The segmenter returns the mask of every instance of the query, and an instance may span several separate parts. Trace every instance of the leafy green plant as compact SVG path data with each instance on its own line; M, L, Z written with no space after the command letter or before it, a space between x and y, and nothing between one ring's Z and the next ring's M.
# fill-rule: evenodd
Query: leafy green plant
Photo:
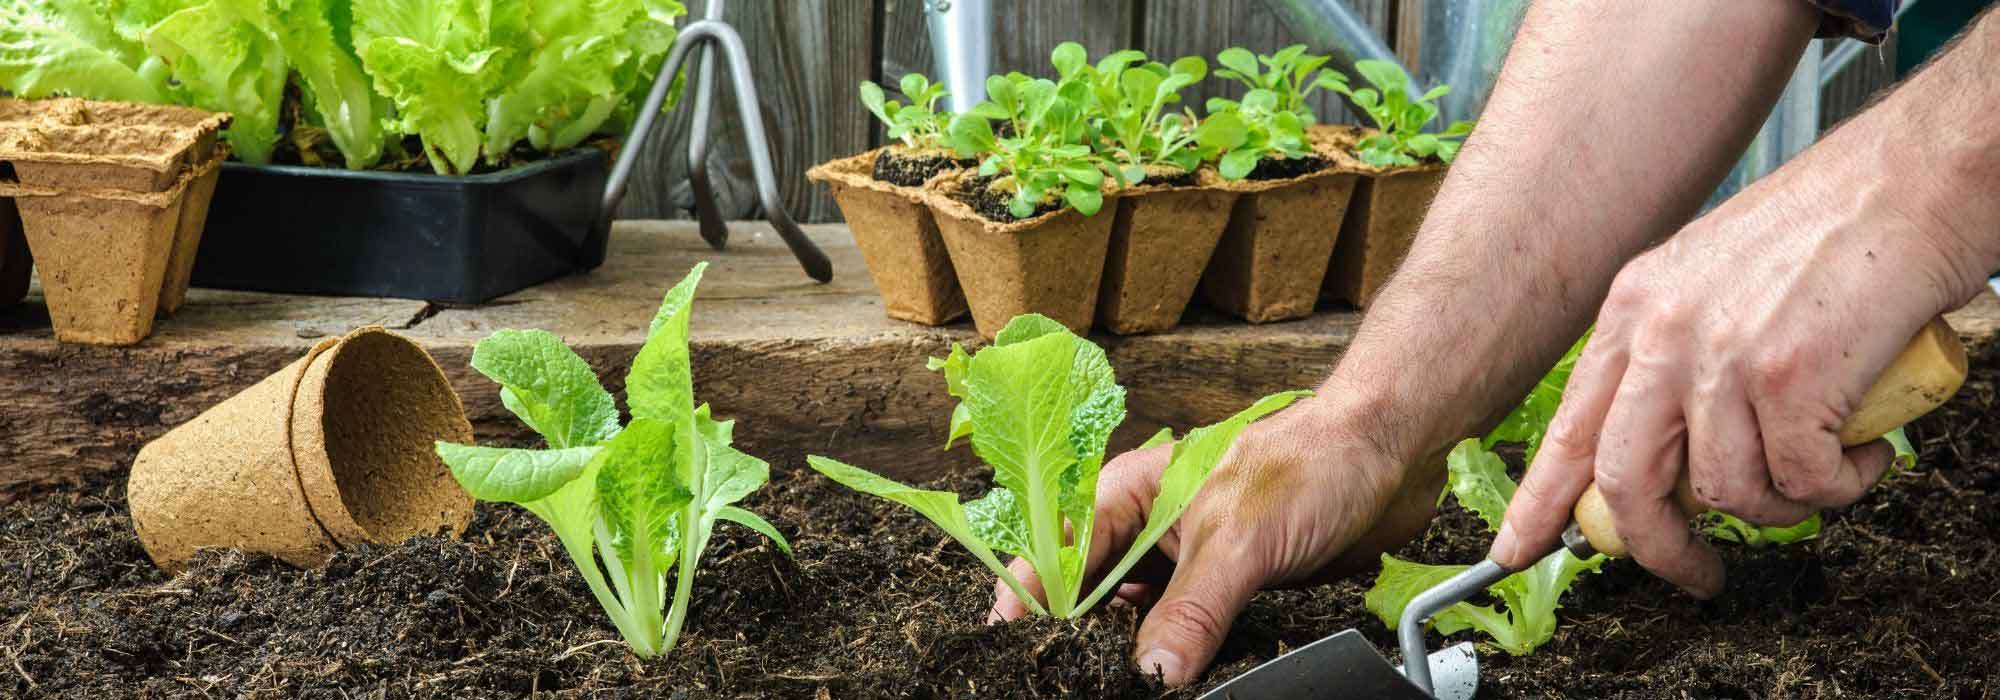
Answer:
M1250 91L1263 90L1271 92L1276 99L1275 109L1296 114L1307 124L1315 123L1317 117L1306 102L1315 89L1344 90L1348 78L1338 71L1322 68L1330 58L1324 55L1307 55L1304 44L1294 44L1269 55L1258 55L1239 47L1226 48L1217 55L1217 62L1224 67L1216 71L1216 76L1240 82Z
M1489 591L1505 608L1461 602L1431 618L1438 632L1447 635L1472 628L1487 634L1495 644L1512 655L1526 655L1553 637L1560 598L1583 572L1597 572L1607 558L1600 554L1583 561L1564 549L1490 587ZM1478 439L1465 439L1448 454L1449 490L1462 506L1481 517L1490 532L1498 532L1506 508L1517 486L1507 474L1504 460L1481 445ZM1381 558L1383 569L1374 586L1365 594L1364 604L1394 630L1404 609L1415 596L1470 567L1463 565L1429 565L1406 562L1384 553Z
M995 178L988 187L1010 192L1009 211L1016 218L1029 218L1045 203L1057 200L1085 215L1095 215L1103 205L1104 165L1090 144L1089 113L1089 85L1077 78L1059 82L1014 73L989 77L986 82L988 99L951 121L945 139L960 158L981 158L978 174ZM1055 60L1060 65L1068 60L1066 45L1055 50ZM995 134L994 120L1004 125L1003 135Z
M1440 134L1421 133L1422 128L1437 118L1439 111L1435 100L1449 93L1449 86L1440 85L1420 95L1413 96L1414 85L1405 71L1393 62L1370 60L1357 61L1355 68L1374 88L1351 89L1344 84L1328 88L1347 97L1353 105L1372 119L1378 131L1362 139L1356 146L1358 158L1378 167L1418 165L1422 160L1432 158L1447 164L1455 159L1463 139L1473 129L1470 122L1454 121Z
M1194 171L1206 157L1195 138L1196 119L1190 111L1174 113L1167 108L1180 102L1180 91L1207 76L1208 63L1199 57L1183 57L1170 65L1145 61L1144 53L1134 50L1116 52L1099 60L1094 66L1085 62L1082 46L1068 42L1055 53L1056 67L1063 80L1079 80L1089 86L1091 138L1122 186L1144 181L1149 167Z
M1076 618L1102 600L1184 511L1236 437L1249 423L1292 402L1306 392L1273 394L1219 424L1193 430L1174 444L1147 522L1129 549L1086 596L1084 588L1098 477L1111 433L1124 418L1124 395L1102 350L1046 316L1027 315L1015 318L996 337L994 344L972 355L955 346L949 357L931 363L944 374L948 391L962 402L953 419L953 436L969 436L974 452L993 469L996 487L977 500L961 503L955 492L919 490L829 458L809 456L810 467L848 487L907 505L926 516L978 558L1038 614ZM995 551L1021 557L1033 566L1048 597L1044 606L1002 564ZM1164 430L1150 445L1173 440Z
M688 346L692 298L706 264L700 264L666 294L626 379L631 422L620 429L618 407L587 364L553 335L539 330L501 330L478 343L471 366L500 385L502 403L547 442L547 449L498 448L439 442L435 448L460 484L478 500L519 504L549 524L596 598L635 654L648 659L673 648L683 627L694 576L717 521L739 523L767 536L789 555L789 542L767 521L734 504L768 481L768 464L731 447L734 422L713 420L708 406L694 404ZM665 598L672 573L672 598Z
M497 165L523 139L536 149L553 152L631 122L677 32L673 22L686 11L677 0L556 0L528 3L497 0L0 0L0 88L29 99L60 94L102 99L185 104L235 115L226 136L240 161L268 163L282 135L324 133L350 169L377 165L407 134L420 137L432 167L440 173L464 173L482 161ZM295 104L285 88L295 75L298 92ZM300 122L280 124L293 106Z
M1295 112L1280 108L1279 97L1272 91L1260 88L1249 91L1240 102L1214 97L1207 102L1208 116L1196 130L1195 137L1200 146L1220 155L1217 165L1218 173L1227 180L1242 180L1264 159L1285 159L1312 156L1313 152L1304 132L1309 120Z
M902 142L908 149L919 150L945 147L944 133L952 118L950 111L936 111L936 102L949 94L942 83L933 83L925 76L915 73L904 74L900 82L900 90L910 101L907 105L899 101L886 99L883 89L873 82L864 80L860 84L860 100L887 128L887 135Z

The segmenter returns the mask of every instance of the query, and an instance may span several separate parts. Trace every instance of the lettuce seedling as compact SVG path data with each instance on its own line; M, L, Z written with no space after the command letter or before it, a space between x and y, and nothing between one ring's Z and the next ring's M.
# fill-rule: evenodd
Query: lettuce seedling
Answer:
M1347 76L1334 70L1321 68L1329 61L1329 55L1307 55L1304 44L1294 44L1269 55L1258 55L1237 46L1226 49L1217 55L1217 62L1224 67L1215 71L1218 77L1235 80L1250 90L1267 90L1277 99L1276 109L1296 114L1309 125L1318 119L1306 101L1315 89L1343 91L1347 84Z
M694 405L688 347L690 305L705 262L667 293L625 381L632 421L621 429L615 400L600 384L588 364L550 333L537 330L500 330L476 345L471 366L500 385L501 402L547 442L547 449L495 448L439 442L435 448L460 484L478 500L519 504L549 524L595 597L636 655L648 659L673 648L683 627L695 571L718 520L732 521L764 534L789 555L790 545L765 519L733 505L768 481L768 464L731 447L734 421L714 421L707 405ZM670 601L667 580L677 567Z
M1064 80L1080 80L1089 86L1092 139L1122 186L1144 181L1148 167L1165 167L1191 172L1209 155L1195 140L1195 118L1190 111L1175 113L1166 108L1181 101L1180 91L1207 76L1207 62L1199 57L1183 57L1170 65L1145 61L1144 53L1129 49L1106 56L1093 66L1085 62L1084 49L1075 43L1065 43L1055 52L1057 70Z
M1017 218L1029 218L1045 201L1058 200L1085 215L1095 215L1103 204L1104 165L1090 144L1088 84L1075 78L1059 82L1012 73L1002 76L990 76L986 82L988 98L950 123L945 139L961 158L981 158L978 175L996 178L989 186L1013 192L1008 209ZM992 120L1004 124L1004 135L996 135ZM1060 56L1065 52L1060 46L1055 55Z
M1109 437L1125 416L1124 396L1102 349L1045 316L1027 315L1015 318L996 337L994 344L971 355L955 345L949 357L931 363L944 373L949 393L962 401L953 417L953 434L969 437L975 454L993 469L996 487L977 500L961 503L954 492L916 489L829 458L809 456L810 467L846 486L906 505L923 514L972 553L1038 614L1076 618L1101 601L1186 509L1236 437L1249 423L1307 394L1293 391L1266 397L1221 423L1193 430L1175 442L1148 519L1130 548L1085 596L1085 560L1090 547L1097 484ZM1020 557L1032 564L1047 596L1045 605L1005 568L995 551ZM1173 440L1164 430L1151 445Z
M1476 629L1489 635L1497 646L1515 656L1525 655L1552 638L1561 595L1585 572L1597 572L1607 557L1598 554L1585 561L1563 549L1489 587L1489 591L1506 609L1460 602L1431 618L1439 633L1449 635L1465 629ZM1462 506L1479 516L1491 532L1496 532L1517 485L1507 474L1504 460L1482 446L1477 438L1461 441L1447 457L1449 490ZM1407 562L1386 554L1381 556L1383 568L1374 585L1365 595L1364 604L1392 630L1397 627L1403 610L1415 596L1470 567L1463 565L1430 565Z
M1329 88L1347 97L1352 104L1370 117L1379 131L1356 144L1357 156L1365 162L1379 167L1417 165L1423 160L1432 158L1447 164L1455 159L1463 138L1473 129L1470 122L1454 121L1440 134L1424 134L1420 130L1440 114L1434 100L1449 93L1449 86L1440 85L1419 96L1411 97L1414 87L1410 78L1399 65L1389 61L1364 60L1356 62L1356 69L1374 88L1350 89L1345 83Z
M860 83L860 99L866 108L887 127L887 136L900 140L908 149L916 150L945 147L944 132L952 117L950 111L936 111L936 103L949 94L942 83L933 83L925 76L915 73L903 75L899 86L903 94L911 101L907 104L896 100L886 99L884 90L874 82L865 80Z
M1281 108L1277 93L1260 88L1249 91L1240 102L1221 98L1211 98L1206 105L1208 116L1195 131L1195 138L1201 146L1219 155L1217 170L1226 180L1240 180L1248 176L1259 162L1268 158L1298 158L1314 154L1305 134L1308 118Z

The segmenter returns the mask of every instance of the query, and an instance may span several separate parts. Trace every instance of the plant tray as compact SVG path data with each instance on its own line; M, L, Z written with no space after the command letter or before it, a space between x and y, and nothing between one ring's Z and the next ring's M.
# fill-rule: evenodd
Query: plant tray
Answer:
M604 261L606 237L593 235L609 170L606 151L590 147L495 173L457 176L226 163L220 178L193 273L194 286L287 293L390 297L456 303L480 303L560 276L597 267Z

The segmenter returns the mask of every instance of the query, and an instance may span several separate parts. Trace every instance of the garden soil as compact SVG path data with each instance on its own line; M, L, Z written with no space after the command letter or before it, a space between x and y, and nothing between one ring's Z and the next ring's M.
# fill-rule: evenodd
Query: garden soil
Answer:
M958 546L909 511L843 490L803 469L780 469L772 485L743 504L768 517L799 546L794 560L738 527L722 525L696 586L689 633L678 650L644 663L628 655L545 526L517 507L482 504L463 540L432 538L338 553L324 570L300 571L266 557L206 551L180 576L167 576L147 562L121 501L122 483L98 481L29 497L0 510L0 697L485 698L1192 698L1194 690L1165 691L1127 662L1137 611L1104 607L1075 622L1040 620L985 626L992 579ZM1694 602L1623 561L1583 580L1567 598L1556 638L1531 657L1514 659L1484 648L1482 698L1746 699L1987 698L2000 693L1989 640L2000 625L2000 541L2000 351L1976 352L1973 378L1949 406L1912 426L1923 463L1853 506L1831 513L1821 538L1783 550L1721 546L1732 576L1726 594L1711 602ZM1328 633L1355 625L1387 651L1394 639L1360 603L1366 583L1360 579L1308 590L1261 594L1235 627L1208 684ZM1421 561L1467 563L1479 558L1488 540L1476 519L1449 506L1427 535L1400 553ZM980 489L977 478L945 482L968 494Z

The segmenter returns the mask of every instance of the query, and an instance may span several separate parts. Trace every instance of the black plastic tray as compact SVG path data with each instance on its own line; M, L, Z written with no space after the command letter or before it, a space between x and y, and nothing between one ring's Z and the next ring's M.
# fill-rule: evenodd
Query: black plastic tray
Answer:
M570 273L595 268L604 261L606 236L595 234L609 168L605 150L584 148L553 158L490 174L457 176L224 163L193 272L194 286L288 293L391 297L457 303L479 303Z

